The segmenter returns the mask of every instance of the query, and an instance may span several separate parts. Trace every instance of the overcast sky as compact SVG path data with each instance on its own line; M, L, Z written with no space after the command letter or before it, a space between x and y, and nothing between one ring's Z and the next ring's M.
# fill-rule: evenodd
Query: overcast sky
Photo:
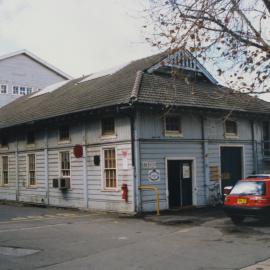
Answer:
M143 19L139 11L143 9L142 0L107 0L103 1L91 0L0 0L0 55L22 49L26 49L30 51L69 74L76 77L83 74L87 74L126 62L141 57L155 53L155 52L145 41L142 32Z
M105 0L101 1L93 0L0 0L0 55L23 49L27 49L46 61L74 77L92 73L125 63L129 61L150 55L157 52L145 41L142 31L142 27L145 23L142 11L145 7L146 0ZM216 69L213 65L206 65L209 71L214 74ZM270 101L270 94L263 97Z

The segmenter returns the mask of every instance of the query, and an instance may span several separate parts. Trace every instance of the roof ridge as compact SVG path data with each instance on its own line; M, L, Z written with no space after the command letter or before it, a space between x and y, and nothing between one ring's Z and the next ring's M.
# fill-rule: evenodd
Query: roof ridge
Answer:
M133 87L130 98L131 103L132 102L136 101L138 96L141 83L143 75L144 74L143 71L139 70L140 71L137 71Z

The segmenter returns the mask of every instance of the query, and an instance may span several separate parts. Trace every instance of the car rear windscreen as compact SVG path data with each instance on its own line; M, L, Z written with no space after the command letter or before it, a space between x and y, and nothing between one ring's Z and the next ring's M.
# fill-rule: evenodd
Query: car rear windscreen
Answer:
M239 181L234 187L230 193L232 195L265 195L265 184L264 182L246 181Z

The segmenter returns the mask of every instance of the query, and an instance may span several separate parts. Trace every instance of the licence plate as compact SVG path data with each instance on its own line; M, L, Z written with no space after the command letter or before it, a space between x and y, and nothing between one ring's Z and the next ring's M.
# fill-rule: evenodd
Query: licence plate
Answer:
M247 203L247 199L237 199L237 204L246 204Z

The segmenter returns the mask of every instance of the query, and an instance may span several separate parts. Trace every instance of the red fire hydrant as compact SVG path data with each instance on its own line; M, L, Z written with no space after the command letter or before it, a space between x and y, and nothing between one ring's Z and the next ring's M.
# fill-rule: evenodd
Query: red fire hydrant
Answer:
M122 184L121 189L122 197L123 201L124 199L127 203L128 199L128 188L127 184Z

